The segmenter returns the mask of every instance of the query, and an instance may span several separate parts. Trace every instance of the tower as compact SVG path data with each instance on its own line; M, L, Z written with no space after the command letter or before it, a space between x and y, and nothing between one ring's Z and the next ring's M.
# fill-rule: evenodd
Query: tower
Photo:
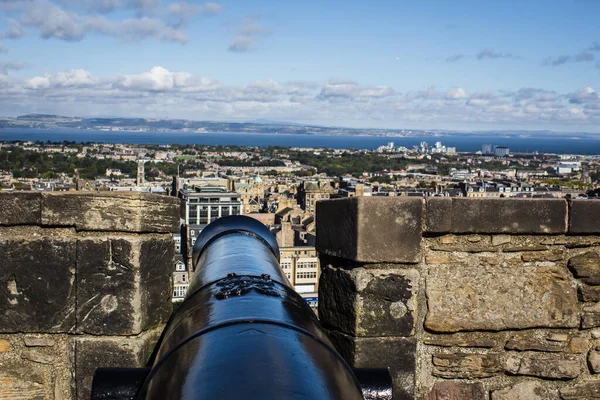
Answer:
M143 186L145 181L144 177L145 175L145 170L144 165L145 161L143 160L138 160L137 163L138 163L137 170L137 180L136 182L137 186Z

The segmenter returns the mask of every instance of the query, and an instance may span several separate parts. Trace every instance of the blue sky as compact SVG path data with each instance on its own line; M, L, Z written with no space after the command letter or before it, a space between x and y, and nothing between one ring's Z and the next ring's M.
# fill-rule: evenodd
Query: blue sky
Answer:
M229 120L267 119L355 127L466 129L543 129L600 132L600 28L596 22L600 11L600 0L508 1L306 1L300 2L268 1L56 0L0 0L0 114L10 116L31 112L59 113L68 115Z

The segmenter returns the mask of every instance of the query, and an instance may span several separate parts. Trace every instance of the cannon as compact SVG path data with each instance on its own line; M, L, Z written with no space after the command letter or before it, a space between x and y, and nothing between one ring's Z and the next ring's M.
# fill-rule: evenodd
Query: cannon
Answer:
M137 369L97 369L92 386L92 400L120 399L159 400L172 399L199 400L227 399L264 400L286 399L309 400L392 400L391 378L387 369L352 370L337 352L321 327L315 314L301 296L295 292L279 265L279 249L275 238L264 225L255 219L243 216L231 216L216 220L202 231L195 244L192 255L194 274L184 301L171 317L157 345L149 367Z

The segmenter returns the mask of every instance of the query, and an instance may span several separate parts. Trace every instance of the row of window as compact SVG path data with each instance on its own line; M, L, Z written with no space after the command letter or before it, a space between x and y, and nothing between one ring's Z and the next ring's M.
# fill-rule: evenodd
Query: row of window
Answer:
M297 263L297 269L317 269L318 267L316 260L315 262L301 262Z
M297 272L296 275L296 279L316 279L317 275L317 272L315 271L310 271L306 272Z
M178 286L174 286L173 295L174 298L180 298L185 297L188 287L188 285L176 285Z

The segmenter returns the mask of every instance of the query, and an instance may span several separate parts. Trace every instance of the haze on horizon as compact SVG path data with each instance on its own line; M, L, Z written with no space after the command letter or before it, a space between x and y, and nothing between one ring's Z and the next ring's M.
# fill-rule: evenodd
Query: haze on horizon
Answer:
M600 0L532 0L497 2L467 1L328 1L284 2L280 1L90 0L0 0L0 113L9 117L33 112L88 117L109 116L233 121L266 120L365 128L481 130L517 129L600 132L600 29L597 24Z

